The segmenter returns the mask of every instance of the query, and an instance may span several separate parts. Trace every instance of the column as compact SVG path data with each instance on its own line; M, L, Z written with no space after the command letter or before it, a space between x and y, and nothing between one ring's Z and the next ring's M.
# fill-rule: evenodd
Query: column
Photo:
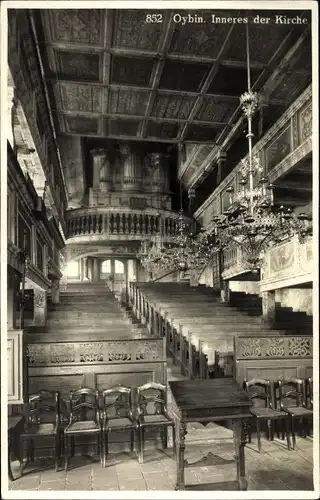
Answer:
M47 319L47 292L43 290L39 289L34 289L34 326L42 326L46 325Z
M275 292L273 289L272 291L268 291L264 292L261 293L262 301L262 317L263 321L269 322L272 323L275 321Z
M151 169L152 187L152 191L157 192L169 192L168 162L169 156L165 154L161 153L153 153L149 155Z
M96 283L100 281L100 263L98 258L93 258L93 265L92 280L95 284Z
M83 260L83 280L86 281L88 280L88 259L89 258L85 257L81 260Z
M93 259L90 257L87 258L88 274L88 280L92 282L93 280L93 268L92 270Z
M52 280L51 291L51 299L53 304L55 304L59 303L60 299L60 280L58 279L54 279Z
M217 172L217 185L219 185L221 183L222 179L222 173L223 167L227 159L227 153L223 151L220 151L219 154L217 162L218 167Z
M229 280L224 280L222 281L221 296L221 302L225 303L229 303L230 301L230 293Z
M108 151L105 149L95 149L91 151L93 159L93 189L105 192L111 191L113 186L112 171L112 167L108 157Z

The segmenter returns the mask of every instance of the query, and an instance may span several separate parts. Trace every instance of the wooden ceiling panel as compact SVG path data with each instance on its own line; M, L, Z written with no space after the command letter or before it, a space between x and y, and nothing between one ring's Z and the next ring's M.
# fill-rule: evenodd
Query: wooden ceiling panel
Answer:
M159 123L151 121L149 121L147 128L147 137L162 138L166 138L173 139L177 137L179 130L179 124L175 123Z
M239 105L239 100L237 99L232 100L221 97L209 96L203 96L197 113L195 117L196 120L216 122L228 122Z
M194 97L172 94L158 93L155 100L151 115L155 117L167 118L183 120L188 118L193 104L194 104L196 98Z
M240 97L241 94L247 90L247 72L246 68L237 68L229 67L221 65L216 75L208 89L208 94L217 94L235 96ZM256 80L261 73L261 69L251 70L251 80L253 84Z
M311 81L311 77L310 73L306 72L300 72L288 71L287 73L276 88L271 94L271 98L286 101L292 102L304 89Z
M226 24L212 24L210 21L210 14L207 10L206 12L200 11L197 16L203 16L203 18L209 22L205 23L197 24L188 23L184 25L176 24L169 50L169 54L196 56L214 59L218 56L222 44L230 28L230 26ZM188 12L185 12L181 15L186 16Z
M141 90L142 91L128 89L112 88L109 94L108 113L115 114L121 114L141 116L145 114L150 92Z
M85 53L62 50L55 50L55 57L58 74L59 79L95 82L99 82L100 78L100 55L98 54Z
M103 29L104 11L96 9L53 9L49 11L51 30L52 41L58 43L69 43L74 44L103 46Z
M65 116L64 119L67 132L73 133L85 136L88 135L98 135L98 119L92 118L82 117L74 116L76 117Z
M214 143L216 139L223 129L222 128L203 126L204 125L190 124L187 129L186 140L193 141L191 140L198 141L202 141L207 142Z
M184 63L176 61L167 60L165 64L159 86L162 89L187 91L188 92L195 92L199 91L200 86L208 72L209 68L209 64L193 63Z
M101 113L103 94L104 90L102 87L79 84L64 83L60 83L59 86L62 107L64 111L86 112L93 113Z
M115 14L115 22L114 37L112 47L121 49L138 50L156 53L157 52L162 29L162 23L145 23L146 13L147 12L139 10L118 10ZM152 11L152 15L162 15L157 11Z
M123 120L109 119L108 122L108 129L110 134L116 136L122 135L125 136L136 136L139 128L140 122L136 120Z
M154 59L145 58L114 56L112 58L111 83L116 84L139 86L149 86L154 63Z
M250 49L250 58L252 63L267 64L270 60L278 48L285 37L293 27L289 25L281 25L281 29L279 29L279 25L273 24L269 24L267 28L265 24L256 24L250 23L249 31ZM241 24L235 26L231 44L224 57L226 60L246 62L246 24ZM263 14L265 17L271 14Z

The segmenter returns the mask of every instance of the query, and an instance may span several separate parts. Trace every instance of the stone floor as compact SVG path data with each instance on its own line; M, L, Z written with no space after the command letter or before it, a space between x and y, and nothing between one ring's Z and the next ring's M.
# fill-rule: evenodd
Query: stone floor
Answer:
M124 443L110 444L110 452L106 469L101 467L99 457L73 457L70 462L70 469L67 473L63 470L55 472L52 460L47 459L36 461L25 469L24 475L13 482L9 483L9 490L32 490L47 491L52 490L117 491L174 490L176 479L176 463L172 456L172 449L161 450L160 440L147 440L144 464L139 464L135 455L127 452L128 445ZM313 438L297 438L297 446L295 451L287 451L286 442L279 439L272 441L262 440L262 452L258 452L255 436L252 436L252 444L247 444L245 448L246 472L249 490L295 490L313 491ZM200 424L189 425L186 441L185 458L192 463L196 462L210 451L227 460L232 460L234 451L232 432L228 429L211 423L204 427ZM236 469L234 464L225 464L218 466L186 468L185 479L186 484L194 484L230 481L236 478ZM169 362L168 373L169 380L181 379L175 368ZM12 468L15 476L19 475L18 463L14 463Z

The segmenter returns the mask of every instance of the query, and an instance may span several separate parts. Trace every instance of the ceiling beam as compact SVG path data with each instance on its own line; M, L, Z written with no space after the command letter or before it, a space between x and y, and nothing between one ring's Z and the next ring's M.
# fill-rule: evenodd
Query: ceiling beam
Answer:
M140 137L145 137L147 132L148 120L146 120L150 117L156 97L156 92L159 84L166 60L166 58L174 31L173 28L173 18L170 11L167 11L164 16L165 20L164 26L165 26L159 45L160 58L156 64L154 70L151 87L151 92L147 106L145 114L145 120L142 125L139 133Z
M182 143L186 135L188 126L193 120L200 106L202 97L207 91L209 87L217 73L220 67L223 57L230 45L231 41L231 35L235 27L234 23L230 28L223 44L221 48L217 58L211 68L208 75L204 82L200 92L190 112L187 122L182 129L180 133L180 139Z
M311 179L309 185L305 185L307 184L303 183L292 181L283 180L285 181L277 182L275 184L275 188L277 189L294 191L301 192L312 192L312 184Z
M264 83L262 87L259 91L260 96L265 94L265 88L269 89L269 80L273 81L274 75L278 75L279 73L278 67L281 67L283 71L300 50L309 34L309 29L303 32L294 45L289 50L288 48L294 32L293 28L280 45L278 49L272 58L269 67L262 73L253 86L253 90L258 90L260 82L264 79ZM201 182L203 182L212 169L215 167L215 162L220 149L228 150L228 146L235 136L237 134L244 121L245 117L241 115L228 131L227 127L217 140L218 145L216 145L214 158L207 170L206 175L204 175L202 167L200 167L191 180L189 187L194 187L201 178ZM240 109L240 104L237 110L236 110L231 118L229 123L232 124L239 113ZM277 61L282 55L282 59L277 66ZM272 73L267 76L267 74L272 67ZM283 53L287 48L287 53ZM271 105L271 100L268 101Z

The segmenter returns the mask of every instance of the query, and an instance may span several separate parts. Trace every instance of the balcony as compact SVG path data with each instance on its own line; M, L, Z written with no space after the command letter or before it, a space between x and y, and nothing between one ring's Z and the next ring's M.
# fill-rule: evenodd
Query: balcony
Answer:
M67 232L67 240L68 244L79 243L109 241L133 241L142 240L156 234L161 231L165 242L170 242L178 230L178 213L172 211L152 209L140 210L136 210L118 207L90 207L86 208L76 209L67 212L66 220ZM191 219L186 219L192 224ZM160 217L156 214L161 213Z

